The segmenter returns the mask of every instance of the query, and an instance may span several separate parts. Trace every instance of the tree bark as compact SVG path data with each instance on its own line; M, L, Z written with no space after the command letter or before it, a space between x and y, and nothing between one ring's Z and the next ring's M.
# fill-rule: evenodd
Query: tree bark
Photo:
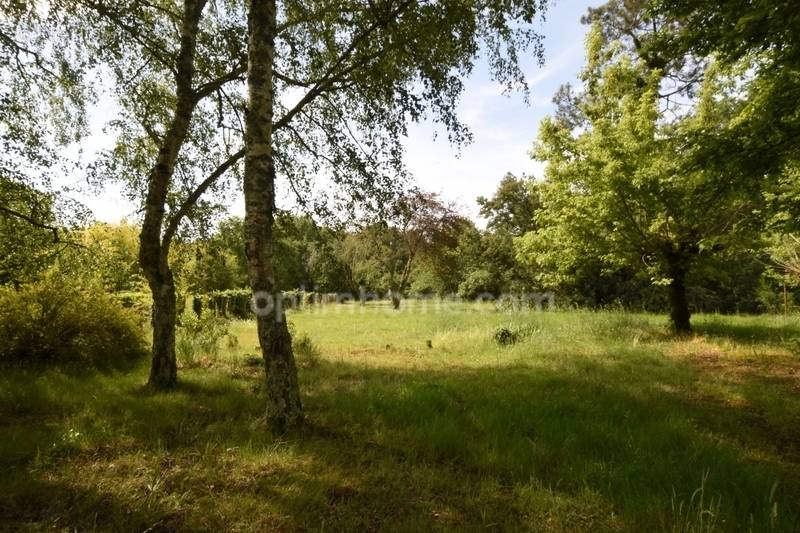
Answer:
M267 401L267 420L272 432L280 433L301 422L303 415L291 338L281 304L282 300L275 281L274 266L274 238L275 174L272 146L272 129L274 99L272 84L276 22L276 0L252 0L248 14L248 112L246 117L244 190L245 204L245 242L250 284L253 295L253 307L256 314L259 343L265 364Z
M175 73L176 93L176 107L160 147L157 160L149 175L142 227L140 235L139 261L146 277L153 297L153 314L152 318L153 336L151 372L148 384L159 389L173 388L177 382L177 366L175 352L176 296L173 275L168 262L170 238L161 239L165 213L165 205L178 154L187 134L196 102L192 84L195 69L194 64L199 23L206 0L185 0L183 9L180 33L180 49L177 56Z
M390 290L390 299L394 310L399 310L401 304L401 300L400 293L397 291L392 290L391 292Z
M173 275L168 262L170 239L161 240L166 200L178 155L188 131L196 101L192 86L198 27L206 0L185 0L182 14L180 43L175 72L176 94L176 105L174 113L159 149L157 161L149 175L142 227L140 235L139 261L146 277L153 297L153 311L152 322L153 332L152 359L149 385L159 389L173 388L177 381L177 369L175 349L176 299Z
M668 273L672 281L668 287L668 299L670 307L670 320L671 326L674 332L680 335L688 334L692 332L690 321L691 314L686 293L686 276L688 269L687 261L679 255L672 254L668 256Z
M152 318L153 338L153 349L149 380L149 384L158 388L171 388L177 383L177 367L175 355L175 332L177 315L176 310L176 296L173 283L165 283L158 289L153 290L153 314Z

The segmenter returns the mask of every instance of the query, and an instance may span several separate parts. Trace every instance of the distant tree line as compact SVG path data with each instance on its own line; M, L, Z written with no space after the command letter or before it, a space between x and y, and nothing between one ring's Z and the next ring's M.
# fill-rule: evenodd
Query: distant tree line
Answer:
M276 281L281 290L347 294L356 300L363 291L387 300L413 296L474 298L554 290L558 307L600 309L614 308L658 312L670 310L664 288L652 282L646 271L623 265L612 269L598 257L584 256L567 270L547 269L532 263L527 240L542 228L540 220L546 220L542 199L543 183L528 177L517 177L506 174L492 197L477 199L486 224L484 230L436 195L416 192L398 204L394 218L346 225L323 224L306 215L280 211L275 218ZM15 219L0 218L0 228L17 236L0 240L5 251L0 268L3 283L21 285L40 278L53 269L72 276L90 277L110 293L146 293L146 280L137 260L139 227L131 223L95 223L70 232L71 243L53 242L51 230L26 226L28 233L18 233ZM710 261L687 281L687 300L692 311L731 313L784 312L784 284L791 308L798 288L800 241L787 236L781 240L765 240L761 248L729 259ZM219 294L248 288L247 267L243 244L243 219L225 215L206 231L176 241L172 251L178 293L184 297ZM413 218L403 211L414 202ZM564 253L564 247L554 247L552 254Z

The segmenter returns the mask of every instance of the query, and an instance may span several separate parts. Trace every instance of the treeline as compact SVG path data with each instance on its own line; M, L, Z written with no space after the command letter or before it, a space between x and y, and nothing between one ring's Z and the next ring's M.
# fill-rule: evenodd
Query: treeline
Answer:
M504 177L492 197L477 199L487 226L483 230L436 195L421 193L407 195L386 219L347 226L322 225L309 216L280 212L275 221L276 280L280 289L302 303L337 301L336 294L357 298L364 293L387 299L414 296L462 298L468 300L553 290L558 307L615 308L661 312L670 308L665 291L643 271L627 266L611 268L599 257L586 255L567 272L535 264L527 250L529 240L545 230L544 183L528 177ZM130 307L146 309L150 301L144 276L138 264L138 226L128 222L116 224L97 223L70 232L63 242L54 242L48 229L41 228L20 234L10 218L0 218L0 226L7 237L1 240L0 278L4 284L21 285L55 273L100 286ZM765 238L761 248L708 264L688 280L687 296L692 311L735 313L783 312L786 305L793 309L797 282L786 269L798 243L787 237L771 241ZM250 311L243 219L224 216L209 232L180 240L171 251L181 308L186 305L235 317L247 317ZM564 254L564 246L552 250Z

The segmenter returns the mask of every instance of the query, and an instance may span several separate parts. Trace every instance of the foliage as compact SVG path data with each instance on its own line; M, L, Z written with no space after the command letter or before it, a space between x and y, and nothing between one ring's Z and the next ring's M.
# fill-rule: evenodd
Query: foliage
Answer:
M123 291L112 294L112 297L118 301L125 308L134 311L138 316L146 317L149 321L152 305L152 297L149 292L133 291Z
M0 283L30 281L41 263L49 263L68 240L63 238L71 226L87 222L87 210L70 198L69 191L53 186L53 176L72 171L72 162L61 156L61 152L68 144L80 140L86 132L85 105L92 95L83 82L84 73L92 64L91 56L77 43L72 42L63 28L64 21L74 12L74 6L57 0L49 3L2 0L0 4L0 240L4 249L0 249ZM14 246L4 240L9 235L15 237ZM47 243L48 236L54 242Z
M0 285L19 284L36 279L44 269L52 265L57 255L64 245L58 243L59 234L53 210L53 197L24 184L0 175L0 249ZM31 223L26 218L36 223Z
M434 194L415 191L398 200L392 209L392 216L386 219L366 224L362 228L346 237L343 252L350 271L359 284L372 291L389 292L396 298L401 298L411 284L415 268L422 263L431 274L440 280L452 279L453 274L458 268L455 250L462 234L473 225L459 215L454 206L442 201ZM449 280L436 287L440 293L456 284Z
M468 273L465 280L460 283L458 287L458 293L460 297L470 300L477 298L482 294L488 294L495 295L499 294L499 286L497 278L490 272L486 270L473 270Z
M492 198L478 197L477 202L480 207L480 215L488 220L487 227L490 231L504 235L519 236L535 230L535 217L541 206L537 185L532 178L525 176L518 178L509 172L500 182Z
M184 367L188 367L203 361L216 359L220 352L222 339L229 335L229 322L221 316L210 313L206 313L199 316L192 312L185 312L176 331L176 354L179 362Z
M293 351L300 365L306 368L314 367L320 364L321 360L321 353L319 348L307 334L302 334L300 335L293 335Z
M737 112L730 128L704 130L698 143L703 147L694 154L694 162L707 168L722 169L734 168L767 190L797 167L800 135L800 47L796 38L800 25L796 3L791 0L775 0L756 2L744 0L652 0L647 8L652 17L674 21L673 27L656 32L648 41L649 48L662 50L671 57L681 57L690 54L715 57L724 69L739 75L742 82L739 89L746 102ZM788 196L795 197L797 188L793 187ZM797 219L796 209L790 216Z
M551 118L543 120L533 155L548 163L539 228L518 240L518 256L543 269L540 279L552 286L576 270L585 257L597 257L610 272L623 267L644 271L656 285L668 285L672 317L677 330L689 329L685 283L692 271L715 254L737 254L756 246L763 210L760 187L733 170L695 167L688 156L695 147L686 140L697 140L697 133L728 128L741 102L730 85L731 81L713 66L707 67L695 107L684 115L672 120L661 106L659 92L667 72L654 68L616 41L605 41L599 25L594 26L587 41L588 66L582 75L584 90L579 106L589 125L573 131L568 125Z
M78 286L65 277L49 276L40 281L25 285L16 290L9 288L0 288L0 358L3 362L38 363L49 365L74 364L106 368L122 366L138 361L144 354L144 336L136 315L124 309L97 286Z
M200 315L211 313L223 317L247 318L251 316L251 304L252 292L248 289L231 289L233 290L215 291L204 294L195 294L191 296L192 302L191 308L195 314Z
M501 327L495 331L494 335L494 339L499 345L504 346L515 344L519 339L519 335L517 332L510 329L506 327Z
M141 268L138 263L138 245L139 227L125 220L117 224L95 223L79 232L84 249L72 254L71 264L64 264L61 269L79 271L83 278L95 277L108 292L116 292L139 291L147 287Z

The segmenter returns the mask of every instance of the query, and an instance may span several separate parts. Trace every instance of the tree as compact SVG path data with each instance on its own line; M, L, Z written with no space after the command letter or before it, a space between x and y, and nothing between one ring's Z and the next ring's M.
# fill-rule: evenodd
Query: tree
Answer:
M149 384L155 388L168 389L176 385L175 329L177 318L175 277L170 262L172 245L185 219L193 215L207 215L209 205L200 205L203 194L219 184L220 177L237 165L244 152L239 148L240 130L236 125L241 104L234 91L226 92L226 86L242 80L244 72L241 14L235 3L221 3L204 15L207 0L185 0L181 2L106 2L102 0L82 0L77 3L90 24L82 20L79 34L114 74L114 88L123 112L112 125L118 132L117 145L94 165L94 174L102 179L121 179L129 186L134 200L143 202L143 217L139 242L139 261L153 297L152 324L153 332L152 357Z
M530 25L544 1L465 3L431 3L408 0L388 0L366 3L343 1L309 7L300 2L284 2L279 10L274 0L252 0L248 15L248 99L245 174L245 221L250 283L256 297L257 308L265 310L269 300L276 301L274 270L274 215L277 173L290 177L290 187L296 188L324 166L335 183L347 189L352 200L363 207L374 197L379 203L397 191L403 171L401 138L406 132L407 117L416 121L430 110L445 125L453 142L467 141L468 131L457 119L456 103L463 86L460 76L469 73L482 44L486 47L495 77L509 88L524 86L524 77L517 64L519 51L532 46L541 58L540 39ZM278 430L302 419L290 338L280 311L263 312L259 317L259 338L268 374L268 418ZM290 87L300 88L302 94L293 106L284 106L280 95Z
M303 415L291 338L283 310L278 304L281 300L275 278L274 236L275 170L272 148L274 94L272 89L277 19L277 7L274 0L252 0L248 14L248 112L246 116L244 189L246 213L245 220L245 248L248 261L248 272L257 318L258 338L265 364L267 388L267 413L269 424L274 431L281 432L302 421Z
M706 131L705 149L696 153L697 163L724 169L735 168L748 173L750 180L766 183L767 188L780 179L787 165L796 165L800 146L800 46L796 37L800 30L797 3L791 0L774 0L754 2L749 0L652 0L647 7L651 16L674 21L673 29L655 32L647 41L646 46L670 57L680 57L690 54L697 56L715 56L721 68L740 74L741 80L740 91L746 95L746 104L739 109L733 126L717 131Z
M359 249L356 253L360 264L355 267L356 276L360 279L369 281L373 286L387 291L396 310L400 307L401 300L410 285L415 266L422 260L428 259L434 267L447 248L454 247L464 220L451 205L441 201L435 194L413 191L398 200L392 209L392 213L387 219L365 226L354 239L354 245Z
M492 198L478 197L477 202L480 207L480 215L488 220L487 228L492 231L512 236L519 236L535 229L535 217L540 206L540 202L535 182L529 177L518 178L509 172L501 181Z
M104 288L109 292L128 291L140 291L145 289L146 283L138 261L138 244L139 228L125 220L117 224L95 223L80 231L83 247L72 262L77 263L68 267L74 270L81 269L85 274L90 273L100 280Z
M731 81L712 65L704 70L704 80L693 108L675 119L668 114L660 96L665 74L661 68L654 68L618 42L605 39L599 25L594 24L587 41L588 66L583 73L584 91L579 106L588 123L584 129L574 130L562 122L547 117L542 123L533 156L548 163L539 229L517 240L519 254L547 270L543 278L568 272L584 257L599 256L608 268L628 267L644 270L655 284L666 285L672 326L678 333L690 332L690 311L686 291L687 281L706 258L748 249L758 237L762 190L736 171L721 172L718 168L708 169L691 164L694 152L705 148L697 143L705 131L726 129L742 104Z
M65 251L78 243L69 230L87 222L87 210L70 198L67 192L53 185L53 174L70 168L59 169L58 151L71 142L80 139L85 130L85 101L89 95L82 81L82 73L92 63L86 54L60 31L63 20L71 16L71 7L55 1L45 7L37 2L23 2L15 0L0 0L0 283L20 284L35 279Z
M41 272L50 265L65 245L61 242L63 231L57 224L53 207L54 199L51 195L43 193L23 183L0 177L0 285L10 283L17 287L25 282L36 279Z
M426 246L413 269L411 289L418 293L435 293L442 296L456 293L467 274L469 265L464 253L463 243L479 233L473 222L469 219L456 214L443 225L440 231L433 233L430 244Z
M487 219L487 231L480 237L480 241L469 257L474 257L472 262L482 274L474 276L460 291L464 297L474 297L481 293L499 294L504 292L529 290L532 279L530 270L516 260L513 244L513 239L536 229L536 216L541 206L539 186L533 179L525 176L519 178L509 173L501 181L493 196L489 198L480 197L476 200L480 206L480 215Z

